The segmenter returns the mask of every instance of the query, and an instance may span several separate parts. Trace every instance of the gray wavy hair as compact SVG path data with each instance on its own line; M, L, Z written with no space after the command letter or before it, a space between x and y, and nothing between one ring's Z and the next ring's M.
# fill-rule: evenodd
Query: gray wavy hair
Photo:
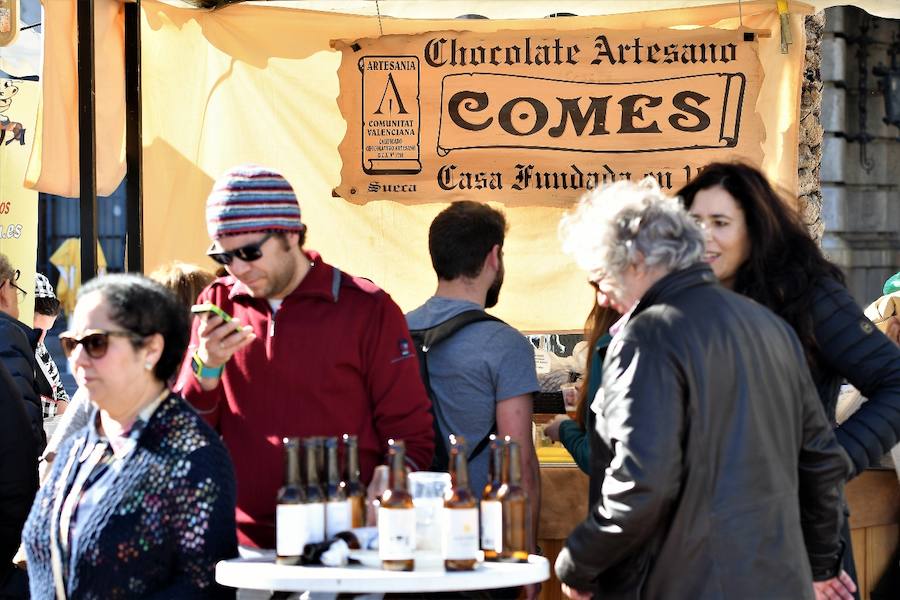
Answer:
M0 254L0 282L7 280L11 280L14 276L15 270L12 266L7 256L1 253Z
M564 215L559 226L559 234L565 253L573 256L581 268L587 271L601 271L619 276L630 266L643 262L647 267L657 267L667 272L683 269L697 262L704 252L704 237L700 228L685 210L678 199L666 196L653 178L646 178L639 183L622 181L596 189L582 196L575 208Z

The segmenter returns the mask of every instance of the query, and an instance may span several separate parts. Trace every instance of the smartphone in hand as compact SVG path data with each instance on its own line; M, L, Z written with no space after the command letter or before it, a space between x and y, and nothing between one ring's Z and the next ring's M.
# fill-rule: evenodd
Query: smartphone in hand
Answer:
M216 305L208 302L206 303L199 304L191 306L191 313L200 315L203 314L219 316L225 323L229 323L233 322L233 317ZM241 332L241 328L238 325L237 330Z

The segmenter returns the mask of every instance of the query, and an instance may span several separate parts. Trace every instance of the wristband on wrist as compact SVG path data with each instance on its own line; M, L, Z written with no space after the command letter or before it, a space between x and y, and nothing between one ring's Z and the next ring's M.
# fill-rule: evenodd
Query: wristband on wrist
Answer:
M205 378L219 378L223 371L224 365L217 367L207 367L197 353L195 352L192 357L191 362L191 367L195 377L199 380Z

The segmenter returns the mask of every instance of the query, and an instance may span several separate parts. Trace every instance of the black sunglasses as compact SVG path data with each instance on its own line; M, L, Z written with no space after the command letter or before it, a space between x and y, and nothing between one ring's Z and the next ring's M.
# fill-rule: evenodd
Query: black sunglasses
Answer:
M71 356L77 346L82 345L88 356L94 359L99 359L104 357L108 350L110 336L128 337L135 341L144 341L144 337L134 333L126 331L89 330L79 338L75 336L73 332L64 332L59 335L59 340L64 354L67 358Z
M248 262L256 261L262 257L261 246L276 233L270 232L256 243L248 244L230 251L218 251L213 249L215 245L214 243L207 252L207 255L216 262L222 265L227 266L231 264L235 257L243 261Z
M27 292L16 284L20 276L20 270L15 270L13 277L0 283L0 288L8 281L13 288L17 290L17 300L21 303L27 295Z

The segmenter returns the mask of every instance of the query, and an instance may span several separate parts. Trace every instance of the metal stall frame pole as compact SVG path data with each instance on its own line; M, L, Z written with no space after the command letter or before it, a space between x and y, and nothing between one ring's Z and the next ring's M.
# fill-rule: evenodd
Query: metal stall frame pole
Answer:
M143 248L143 204L142 171L142 99L141 76L141 0L127 0L124 5L125 78L126 126L126 261L126 271L140 273L144 271Z
M96 172L95 89L94 0L77 0L77 32L78 94L79 155L79 172L81 281L85 282L97 275L97 205Z

